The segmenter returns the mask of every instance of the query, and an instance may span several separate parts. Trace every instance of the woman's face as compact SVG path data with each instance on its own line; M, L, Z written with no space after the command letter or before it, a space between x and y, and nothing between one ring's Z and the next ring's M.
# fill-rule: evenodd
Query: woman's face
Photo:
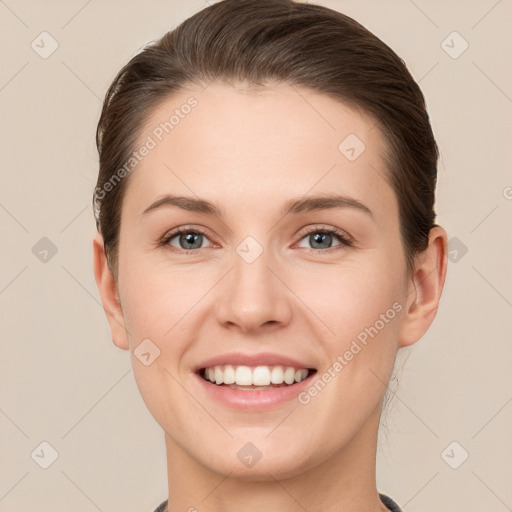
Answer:
M326 96L303 89L276 84L256 93L215 83L204 89L188 89L165 101L151 115L140 138L140 161L131 176L122 205L119 251L118 290L126 334L115 335L116 345L131 350L135 378L147 407L166 433L167 445L175 453L187 454L201 465L218 472L251 479L292 476L329 459L378 425L381 401L399 348L404 313L411 299L399 229L397 197L384 178L384 138L371 119ZM236 390L205 381L196 370L216 363L257 367L291 366L290 357L297 366L317 370L304 381L268 391ZM236 355L255 356L245 361Z

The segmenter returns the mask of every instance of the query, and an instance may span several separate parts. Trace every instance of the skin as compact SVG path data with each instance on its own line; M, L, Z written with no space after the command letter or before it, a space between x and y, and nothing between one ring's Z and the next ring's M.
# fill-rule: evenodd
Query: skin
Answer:
M319 93L283 85L271 85L258 92L216 83L205 89L195 86L172 96L156 108L141 133L140 141L193 95L199 103L138 165L131 175L122 206L117 283L107 265L101 234L93 241L95 277L116 346L130 351L135 379L148 409L164 430L168 463L169 511L196 509L207 512L266 511L387 511L378 498L375 476L376 443L383 398L398 349L415 343L425 334L435 317L445 279L447 260L447 233L440 226L431 230L428 248L417 257L413 275L407 276L404 252L400 237L397 198L386 180L382 157L386 141L370 117ZM200 387L191 368L208 358L231 351L250 353L270 351L308 361L321 374L348 350L356 336L398 302L402 308L307 405L294 400L265 412L238 411L211 400ZM372 215L352 207L339 207L282 215L281 210L288 200L335 194L349 196L368 206ZM142 215L142 211L166 193L204 199L220 207L222 217L167 205ZM201 248L186 253L178 235L166 245L158 245L163 236L179 226L205 232ZM353 246L345 246L334 236L319 247L306 231L316 226L337 228L354 240ZM367 147L355 161L349 161L337 148L349 134L355 134ZM160 356L146 367L133 354L134 349L147 337L160 349ZM264 248L262 254L250 265L235 250L250 235ZM263 455L250 469L240 462L236 452L251 441Z

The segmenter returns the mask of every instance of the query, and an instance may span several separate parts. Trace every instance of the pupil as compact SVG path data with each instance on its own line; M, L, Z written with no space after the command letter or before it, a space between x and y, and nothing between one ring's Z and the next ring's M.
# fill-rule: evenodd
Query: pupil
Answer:
M312 246L315 247L327 248L329 247L331 242L332 242L332 235L331 235L327 233L316 233L311 236ZM327 244L327 247L325 247L325 244Z

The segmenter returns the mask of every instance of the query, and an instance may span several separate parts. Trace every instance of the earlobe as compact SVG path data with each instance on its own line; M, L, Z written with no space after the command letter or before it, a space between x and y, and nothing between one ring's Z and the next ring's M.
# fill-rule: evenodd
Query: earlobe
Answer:
M445 280L447 268L447 233L440 225L430 229L428 247L417 258L414 274L411 279L406 302L406 306L400 329L399 342L399 347L409 346L420 340L427 331L436 316Z
M103 237L98 233L93 240L93 261L95 278L98 288L105 313L110 327L112 339L115 345L121 349L128 350L129 346L128 334L125 325L125 321L118 294L115 280L108 264L104 248Z

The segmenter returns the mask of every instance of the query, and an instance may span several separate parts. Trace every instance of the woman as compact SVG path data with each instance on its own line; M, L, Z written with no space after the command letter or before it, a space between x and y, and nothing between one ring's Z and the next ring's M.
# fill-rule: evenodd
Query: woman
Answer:
M313 511L400 511L394 500L376 490L375 468L377 434L386 389L398 349L413 344L425 334L436 314L446 274L446 231L433 222L438 152L421 92L397 54L353 19L324 7L285 0L225 0L204 9L139 53L120 71L107 93L97 131L100 167L94 202L98 231L94 244L95 276L116 346L130 351L136 381L148 409L164 430L167 456L169 496L156 511L306 510Z

